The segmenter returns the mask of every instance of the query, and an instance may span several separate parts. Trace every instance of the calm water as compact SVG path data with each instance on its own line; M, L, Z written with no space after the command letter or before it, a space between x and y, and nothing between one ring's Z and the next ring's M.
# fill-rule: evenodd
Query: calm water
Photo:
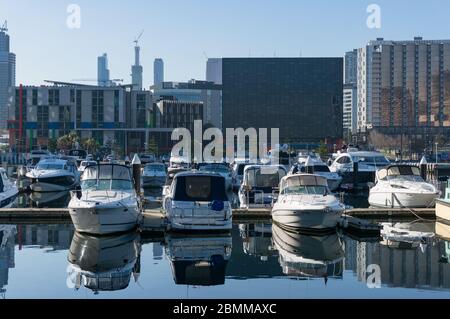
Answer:
M269 223L252 223L235 224L231 234L221 235L180 235L168 234L158 236L132 233L119 236L97 238L75 233L71 224L47 225L0 225L0 296L7 298L351 298L450 298L450 243L436 237L431 238L426 245L419 242L363 242L338 234L320 237L306 236L287 233ZM368 288L366 281L368 267L379 264L381 288ZM436 232L441 236L450 233L449 227L433 223L413 224L422 231Z

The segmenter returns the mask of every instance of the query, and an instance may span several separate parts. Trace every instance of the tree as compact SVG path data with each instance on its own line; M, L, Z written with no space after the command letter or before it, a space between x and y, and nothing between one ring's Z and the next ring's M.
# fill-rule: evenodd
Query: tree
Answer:
M147 146L146 152L151 153L157 155L158 155L158 146L154 138L152 137L148 143Z
M47 146L49 151L51 152L55 152L57 150L58 146L58 142L56 138L52 138L48 140L48 146Z
M321 142L319 147L316 150L316 151L320 156L321 157L327 157L329 154L327 145L323 142Z
M87 138L82 141L82 146L89 154L93 154L96 152L100 145L95 139L91 138Z
M73 131L68 134L62 136L58 138L57 143L57 147L62 150L69 150L74 147L74 146L79 140L79 138L76 132L74 131Z

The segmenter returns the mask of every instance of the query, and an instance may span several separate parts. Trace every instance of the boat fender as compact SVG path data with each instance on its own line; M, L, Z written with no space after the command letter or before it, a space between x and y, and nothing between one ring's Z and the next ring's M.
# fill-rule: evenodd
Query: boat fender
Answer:
M211 209L215 211L222 211L224 208L224 202L220 200L214 200L211 204Z

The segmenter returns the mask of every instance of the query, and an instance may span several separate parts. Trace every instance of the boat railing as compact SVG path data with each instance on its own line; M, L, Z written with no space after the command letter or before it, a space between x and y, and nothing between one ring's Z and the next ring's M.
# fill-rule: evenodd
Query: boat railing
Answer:
M109 200L108 201L115 199L123 200L126 196L125 197L126 192L123 192L119 190L115 190L109 189L111 190L105 190L104 189L105 193L101 195ZM71 197L75 196L79 198L84 194L86 194L86 198L89 198L91 192L96 192L97 190L88 189L84 190L80 189L76 189L78 190L72 190L70 191ZM115 196L109 193L111 192L115 192ZM119 194L119 196L116 195Z

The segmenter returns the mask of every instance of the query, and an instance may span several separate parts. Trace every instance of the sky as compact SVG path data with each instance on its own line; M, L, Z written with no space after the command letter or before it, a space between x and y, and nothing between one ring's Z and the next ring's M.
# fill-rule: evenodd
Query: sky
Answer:
M16 84L39 85L45 80L71 81L75 79L97 79L97 56L107 52L111 78L119 78L130 84L131 65L134 59L134 39L144 29L141 39L141 63L144 69L144 86L148 88L153 82L153 60L158 57L165 61L165 81L186 81L190 79L205 79L206 58L218 57L342 57L346 51L363 46L369 41L378 37L394 40L407 40L419 35L427 39L450 39L448 20L450 1L446 0L339 0L126 0L0 0L0 21L7 20L11 42L11 49L17 55ZM380 28L368 28L367 20L373 13L366 10L370 4L376 4L380 9ZM80 8L79 28L69 28L66 21L75 15L67 9L72 3Z

